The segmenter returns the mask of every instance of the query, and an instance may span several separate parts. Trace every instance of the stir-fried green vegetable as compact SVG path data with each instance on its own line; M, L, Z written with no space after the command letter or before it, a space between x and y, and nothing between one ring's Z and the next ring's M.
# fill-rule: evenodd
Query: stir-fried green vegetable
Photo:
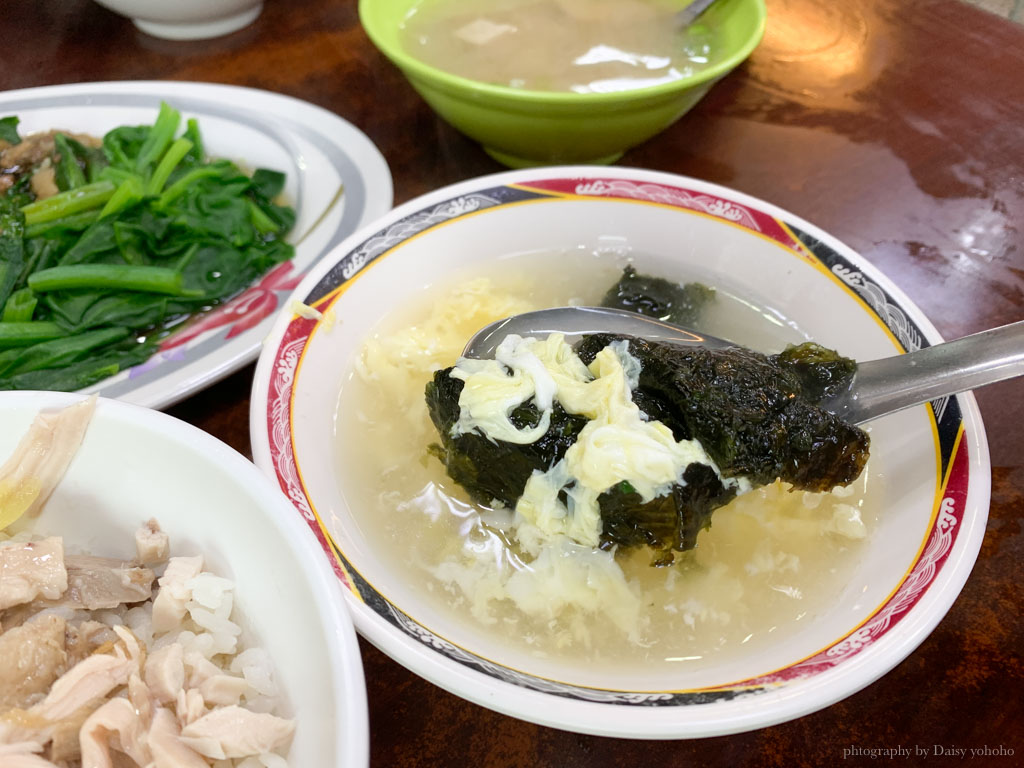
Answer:
M204 310L236 295L273 266L292 257L295 250L283 239L295 223L295 211L274 201L284 187L284 174L261 169L248 176L229 160L206 160L198 124L190 119L179 137L181 115L163 103L153 126L121 126L104 135L101 147L92 147L63 133L53 136L53 152L35 168L0 168L10 187L0 197L0 389L79 389L147 359L162 339L188 315ZM38 200L31 181L32 172L50 165L58 193ZM17 117L0 118L0 141L12 146L20 143Z

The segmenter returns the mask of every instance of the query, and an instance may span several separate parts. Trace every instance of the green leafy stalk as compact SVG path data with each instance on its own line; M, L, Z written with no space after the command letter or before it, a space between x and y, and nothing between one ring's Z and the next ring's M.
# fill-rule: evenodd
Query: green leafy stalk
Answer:
M10 376L36 370L61 366L78 360L91 351L124 340L132 334L129 328L106 328L81 333L38 343L23 350L13 350L2 353L0 357L0 376Z
M216 177L221 175L221 169L214 166L203 166L187 173L170 185L160 196L156 203L158 209L167 208L172 202L186 191L190 186L203 179Z
M12 347L21 347L33 345L47 340L56 339L66 335L65 331L56 323L45 321L34 321L32 322L0 322L0 348L5 349Z
M84 171L86 178L89 183L100 180L100 175L104 168L108 167L110 161L101 147L86 146L74 139L68 137L67 142L73 151Z
M58 194L43 200L34 202L22 207L26 225L29 226L58 219L73 214L99 207L112 197L116 189L112 182L103 180Z
M200 243L193 243L182 255L175 264L174 270L182 274L198 252L200 248Z
M248 200L251 221L256 230L262 234L275 233L282 228L272 219L254 202Z
M87 357L60 367L53 367L28 371L7 377L0 375L0 389L46 389L62 391L75 391L94 384L134 365L140 364L153 354L155 350L153 345L136 343L130 339L117 343L110 351L90 349ZM4 365L1 358L0 365Z
M64 290L136 291L176 296L191 295L182 286L182 274L176 270L163 267L110 264L78 264L70 266L59 266L36 272L28 278L29 287L40 293Z
M190 118L187 122L184 137L193 143L188 156L195 165L204 161L204 149L199 128L198 121L194 118Z
M59 239L41 238L28 239L24 240L25 254L24 263L15 288L27 287L27 277L34 272L52 266L58 255L60 244Z
M24 216L7 201L0 201L4 203L0 208L0 308L2 308L16 285L24 265Z
M99 217L101 212L97 210L90 210L57 219L32 225L25 228L25 239L35 238L58 229L81 231L86 229Z
M139 174L112 165L104 168L100 173L101 180L108 180L119 186L124 183L130 180L136 180L141 184L143 180Z
M0 262L0 310L3 310L18 278L22 267L22 263L6 262Z
M118 187L99 213L99 218L105 218L116 214L143 199L144 193L142 181L138 176L132 175L126 178Z
M26 287L15 292L8 298L3 308L3 312L0 316L0 323L21 323L31 321L38 302L32 290Z
M75 150L65 135L58 133L55 137L55 146L59 156L55 169L55 175L58 188L65 191L85 186L87 182L85 174L78 162Z
M117 374L121 369L116 362L99 362L92 360L85 360L60 369L35 370L7 378L0 377L0 390L20 389L62 391L69 392L84 388Z
M189 152L192 147L192 142L185 138L179 138L169 148L154 171L146 187L146 195L157 195L162 191L168 179L175 168Z
M156 121L142 145L135 163L135 170L144 175L148 175L152 167L157 163L173 140L180 121L180 113L165 102L161 102L160 109Z

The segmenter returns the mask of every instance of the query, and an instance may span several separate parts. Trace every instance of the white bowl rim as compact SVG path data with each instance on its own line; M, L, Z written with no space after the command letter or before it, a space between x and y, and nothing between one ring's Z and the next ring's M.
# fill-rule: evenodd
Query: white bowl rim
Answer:
M109 398L97 397L97 409L93 419L109 419L158 433L191 451L199 454L263 498L266 505L275 508L275 514L267 515L268 522L296 554L303 574L318 596L328 596L327 600L318 600L326 636L339 651L324 661L329 668L327 676L336 695L345 701L346 720L336 723L335 748L339 766L369 766L369 726L365 680L358 643L352 620L343 600L332 597L341 588L333 572L323 557L319 543L306 527L297 524L291 504L255 465L225 443L203 430L184 421L159 411ZM88 398L86 394L20 390L0 393L0 410L12 409L36 411L64 407Z
M967 449L967 464L963 471L970 483L953 549L911 609L900 617L899 624L846 661L830 669L751 696L739 696L728 701L687 705L689 709L701 708L701 717L680 720L676 707L645 707L561 698L554 707L551 695L492 677L450 659L386 625L374 611L357 598L347 595L357 630L382 651L426 679L462 697L502 713L544 725L572 731L628 738L691 738L730 734L779 723L822 709L866 687L897 665L928 636L952 605L969 575L982 544L991 488L988 445L975 398L969 393L957 396L963 430L962 448ZM617 166L553 166L496 173L449 185L408 201L340 243L298 286L292 296L302 302L344 257L394 223L430 207L481 190L553 179L586 182L613 180L677 187L709 194L755 210L795 226L853 264L876 285L880 285L915 324L926 342L934 344L944 340L933 325L913 302L877 268L833 236L788 211L754 197L723 186L670 173ZM276 351L294 316L281 313L265 343L254 377L250 416L250 430L255 464L276 478L267 432L270 377Z

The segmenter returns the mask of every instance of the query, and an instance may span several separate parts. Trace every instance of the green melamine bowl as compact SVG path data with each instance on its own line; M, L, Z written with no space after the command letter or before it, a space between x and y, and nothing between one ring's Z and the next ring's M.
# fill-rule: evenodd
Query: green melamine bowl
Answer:
M690 77L654 86L611 93L586 93L520 90L453 75L417 60L402 45L400 24L421 0L359 0L359 13L362 25L375 46L402 71L414 88L443 119L481 144L492 157L511 167L568 163L612 163L626 150L661 132L694 106L717 81L739 65L755 48L764 34L766 13L764 0L721 0L705 13L700 22L718 30L711 65Z

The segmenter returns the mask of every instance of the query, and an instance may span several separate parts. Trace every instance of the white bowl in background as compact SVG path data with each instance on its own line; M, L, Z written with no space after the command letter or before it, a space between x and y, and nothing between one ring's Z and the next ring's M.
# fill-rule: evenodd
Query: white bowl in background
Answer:
M828 234L769 203L699 180L628 168L558 167L496 174L446 187L404 204L340 244L299 285L293 297L325 315L281 313L266 343L256 371L251 410L251 433L256 463L278 483L317 536L345 585L358 632L411 670L466 699L527 720L569 730L632 738L706 737L762 727L794 718L832 704L871 683L908 655L941 620L969 575L984 534L990 491L989 451L975 401L969 393L894 414L871 424L872 452L869 481L881 491L877 525L835 599L786 638L727 663L703 662L672 675L618 674L612 665L563 669L510 644L491 642L462 616L438 609L423 593L425 579L404 578L393 555L367 534L349 508L343 485L359 479L345 476L338 443L360 444L360 433L335 434L339 394L366 340L387 317L445 279L515 253L548 250L553 271L559 252L606 251L636 258L637 269L677 280L701 280L752 305L777 324L862 361L941 341L928 319L877 269ZM711 327L703 330L750 344L754 342Z
M296 719L296 731L288 757L290 765L338 768L366 768L369 761L368 719L364 678L357 641L338 582L310 532L294 514L291 506L254 465L228 446L195 427L160 412L101 398L82 443L66 474L36 520L18 520L11 531L29 528L42 534L63 536L66 550L116 558L134 557L134 530L151 517L170 535L171 556L203 554L206 570L235 582L235 618L243 628L243 645L263 647L270 656L282 701L280 714ZM84 399L81 395L27 391L0 393L0 455L6 460L39 411L64 407Z
M121 15L129 17L138 29L155 37L177 40L191 40L206 39L226 35L248 26L259 16L263 6L263 0L96 0L97 3Z

